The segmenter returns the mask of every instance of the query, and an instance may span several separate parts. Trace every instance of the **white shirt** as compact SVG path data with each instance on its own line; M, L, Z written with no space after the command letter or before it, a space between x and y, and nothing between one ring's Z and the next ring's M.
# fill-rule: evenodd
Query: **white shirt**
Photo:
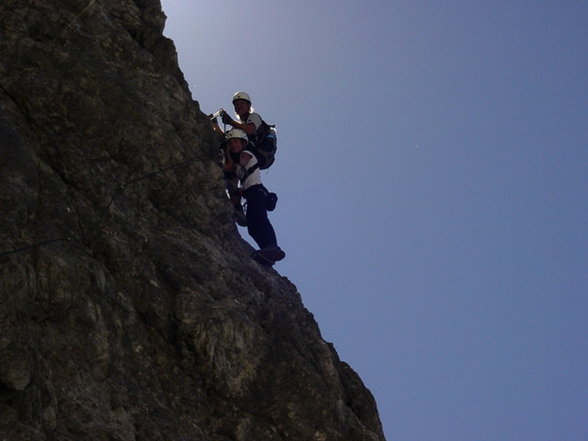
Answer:
M258 130L262 123L262 119L260 115L255 112L253 112L248 115L247 119L242 123L246 124L253 123L255 126L256 131Z
M251 156L251 157L244 167L239 164L236 165L236 173L240 180L245 176L247 170L256 165L258 161L254 154L247 150L241 151L241 156L245 153ZM261 184L261 176L260 169L256 168L241 184L243 189L246 190L252 186Z

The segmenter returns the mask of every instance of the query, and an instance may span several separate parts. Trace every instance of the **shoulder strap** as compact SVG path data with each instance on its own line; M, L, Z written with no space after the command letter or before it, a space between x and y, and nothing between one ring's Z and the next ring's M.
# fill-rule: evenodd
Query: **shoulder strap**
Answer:
M248 177L256 171L260 167L259 162L247 169L244 169L244 173L242 179L241 177L241 182L245 182Z

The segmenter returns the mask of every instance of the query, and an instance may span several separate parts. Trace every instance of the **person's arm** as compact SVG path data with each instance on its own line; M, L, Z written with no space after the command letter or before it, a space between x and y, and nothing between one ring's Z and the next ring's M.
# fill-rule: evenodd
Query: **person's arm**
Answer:
M225 157L223 165L223 171L226 173L234 173L236 170L236 166L233 161L227 149L225 149Z
M249 153L244 151L240 153L240 161L239 159L240 166L246 169L248 168L247 166L253 157L254 156Z
M248 136L254 135L256 132L256 128L255 124L251 123L240 123L236 121L232 121L231 125L234 127L245 131Z
M257 130L257 128L255 124L251 122L247 123L244 123L233 120L231 116L225 111L221 116L223 123L245 131L248 136L251 136L255 134Z

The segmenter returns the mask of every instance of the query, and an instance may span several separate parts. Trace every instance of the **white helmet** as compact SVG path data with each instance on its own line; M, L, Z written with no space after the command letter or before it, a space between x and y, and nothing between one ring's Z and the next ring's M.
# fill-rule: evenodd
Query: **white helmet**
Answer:
M248 93L244 92L241 91L234 94L232 101L233 103L237 100L244 100L250 103L251 105L251 99Z
M243 129L233 128L226 133L226 140L228 140L232 138L238 138L243 140L248 143L248 138L246 133Z

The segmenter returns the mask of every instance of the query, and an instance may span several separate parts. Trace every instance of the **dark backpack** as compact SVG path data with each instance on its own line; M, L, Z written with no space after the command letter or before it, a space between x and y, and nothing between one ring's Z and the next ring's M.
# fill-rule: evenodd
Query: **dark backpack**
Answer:
M275 155L277 148L277 133L274 125L270 125L262 120L262 122L256 133L255 137L252 141L251 145L247 148L257 157L259 168L262 170L269 168L275 161Z

